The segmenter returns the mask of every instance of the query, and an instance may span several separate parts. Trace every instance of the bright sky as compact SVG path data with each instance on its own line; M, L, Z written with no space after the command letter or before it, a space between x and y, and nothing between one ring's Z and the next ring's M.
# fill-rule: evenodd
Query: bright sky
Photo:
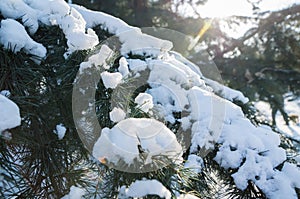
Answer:
M245 0L210 0L203 6L199 6L197 9L198 14L203 18L220 18L232 16L253 16L252 5ZM238 38L243 35L246 31L257 25L252 22L250 20L248 23L236 25L234 24L229 25L228 23L224 23L224 21L220 20L221 29L231 37ZM259 6L261 12L268 11L274 11L290 7L294 4L300 4L300 0L262 0ZM190 6L185 6L181 8L184 14L184 15L193 16L193 10Z
M211 18L218 17L226 17L232 15L247 16L252 15L252 7L250 4L243 0L208 0L208 2L203 6L199 7L198 11L202 18L203 17L207 17Z
M198 12L201 16L202 17L216 18L220 17L226 17L234 15L239 16L251 16L252 14L252 5L245 0L208 0L208 2L203 6L199 7ZM300 0L262 0L262 1L259 5L262 11L266 11L271 10L271 11L278 10L291 6L296 3L296 4L300 4Z

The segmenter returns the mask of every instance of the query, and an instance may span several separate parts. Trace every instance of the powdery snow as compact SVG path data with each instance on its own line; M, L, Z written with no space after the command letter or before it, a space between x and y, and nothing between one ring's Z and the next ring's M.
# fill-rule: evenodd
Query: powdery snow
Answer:
M167 128L164 124L154 119L142 118L128 118L117 123L112 129L106 128L102 129L101 135L93 147L93 156L99 159L105 158L108 163L116 164L115 168L123 170L128 168L119 168L117 164L118 164L120 160L125 162L129 168L136 160L141 162L140 168L146 165L154 165L156 156L166 156L176 162L181 159L182 149L173 132ZM138 145L146 152L141 156ZM142 172L143 170L134 170L130 172Z
M9 90L2 90L1 92L0 90L0 94L6 97L10 97L11 94Z
M109 69L109 66L106 61L112 57L113 53L113 51L106 45L102 45L98 53L96 53L89 57L87 61L81 63L80 66L79 70L79 74L83 74L83 73L86 69L90 69L94 67L97 67L96 70L100 70L100 66L104 68L105 69Z
M128 59L127 61L129 64L129 69L135 73L139 73L138 72L146 70L147 66L147 62L144 61L139 59Z
M160 39L149 35L143 34L139 28L134 27L130 26L121 20L115 17L109 15L102 12L94 11L89 10L81 6L72 5L72 7L79 11L87 23L86 27L91 28L96 26L101 25L103 29L107 29L109 32L118 36L122 44L121 49L121 54L124 55L128 54L130 52L143 55L145 53L151 55L159 55L164 52L169 51L173 46L172 42L165 40Z
M82 188L80 188L75 186L71 186L69 194L66 195L61 198L62 199L82 199L83 195L87 192Z
M249 99L243 95L240 91L235 90L220 84L220 83L217 82L209 79L208 78L204 78L204 79L207 84L208 85L213 88L214 92L215 93L226 99L230 101L235 101L233 100L240 101L245 104L246 103L250 100Z
M278 130L283 134L286 136L300 141L300 124L299 120L300 114L300 98L298 98L294 100L290 100L293 95L292 95L288 93L285 96L284 104L285 104L284 108L288 115L290 116L294 116L298 118L298 122L296 118L295 121L290 121L289 125L286 125L286 124L282 115L279 110L278 112L277 112L275 117L277 129ZM272 121L272 110L270 106L267 102L261 101L255 102L255 106L260 112L267 120Z
M162 185L159 181L155 180L149 180L143 179L145 180L138 180L134 182L127 188L124 186L121 187L119 197L117 198L124 199L130 197L134 197L134 198L138 197L138 198L147 196L148 195L156 195L162 198L169 199L171 199L171 194L169 190Z
M153 108L153 99L151 95L146 93L141 93L135 98L135 102L137 105L136 107L140 109L144 112L149 112L149 110Z
M185 131L191 128L192 122L191 124L191 119L188 115L187 117L183 117L179 120L181 123L181 127L183 130L184 131Z
M149 35L143 34L140 29L132 28L131 30L123 32L116 35L119 37L122 44L121 49L121 54L125 55L131 52L135 54L145 55L143 54L145 54L157 56L172 49L173 45L172 42L166 40L162 40Z
M38 30L39 24L50 25L58 25L63 31L67 39L68 51L65 55L68 55L76 50L90 49L97 45L99 42L97 35L92 29L86 28L86 22L78 12L76 9L70 8L66 2L62 0L49 1L31 0L2 0L0 7L0 11L5 18L8 19L2 21L0 31L5 32L0 35L1 43L8 47L8 43L12 43L12 48L16 44L20 46L18 49L24 48L27 53L43 57L46 55L46 51L41 44L34 43L25 30L24 25L29 29L30 34L34 34ZM12 21L21 18L24 26ZM12 33L13 37L10 38L5 34ZM10 20L8 25L6 20Z
M67 39L67 44L69 48L67 53L71 53L76 50L80 50L93 48L95 46L99 43L98 38L94 31L85 27L86 23L80 14L74 9L70 8L66 2L62 0L48 1L31 0L27 1L28 5L36 10L39 21L46 25L58 25L63 31Z
M63 139L65 135L67 129L66 128L63 124L60 124L56 125L55 135L56 133L57 135L59 140Z
M283 187L276 187L271 183L271 179L281 172L275 168L287 158L284 149L279 147L280 141L279 136L266 126L256 127L245 117L241 108L229 101L239 100L245 103L249 100L238 91L236 91L200 76L196 71L191 69L189 64L183 64L174 55L166 55L153 59L149 59L145 61L139 61L127 60L131 72L135 73L134 69L138 68L138 72L142 70L146 72L149 71L149 76L146 81L151 87L145 91L147 94L152 96L153 105L153 109L157 110L163 117L165 121L175 123L174 112L185 112L186 116L183 119L183 129L191 132L191 153L196 153L199 147L205 151L201 155L205 156L209 150L213 150L217 142L220 146L215 159L220 165L226 169L239 169L232 176L238 188L245 189L248 185L248 181L251 180L269 195L271 190L285 191ZM133 162L134 157L137 157L137 150L138 139L129 139L120 137L120 133L116 126L111 129L103 129L101 136L94 148L105 147L103 140L110 141L114 146L118 146L118 150L114 150L114 154L108 151L106 155L99 153L97 157L125 157L125 161L129 164ZM190 156L190 164L200 164L200 158L197 163L195 156ZM129 156L124 150L129 151L136 156ZM229 100L224 99L216 95L217 94ZM136 125L136 123L132 123L131 127ZM114 133L119 136L112 136ZM282 178L288 178L286 175ZM119 138L122 142L118 142Z
M128 64L128 63L125 57L121 57L119 61L119 66L118 71L121 73L123 77L127 77L129 73Z
M178 63L186 65L186 66L196 74L205 82L207 86L211 87L213 92L222 97L230 101L231 101L235 100L240 101L243 103L247 103L249 100L248 98L244 96L242 92L232 89L221 84L213 80L207 78L203 76L203 75L201 72L199 67L178 53L173 51L169 53L172 56L176 59Z
M17 105L6 97L2 95L0 95L0 133L1 133L5 130L7 130L15 127L20 125L21 123L21 121L19 109Z
M107 88L111 88L113 89L117 87L122 81L122 74L118 72L112 73L105 71L101 73L101 78L103 82L105 87Z
M0 44L2 44L6 49L10 49L14 51L14 52L18 52L22 50L26 53L34 55L42 58L45 57L46 53L46 49L43 45L33 41L27 33L23 25L13 19L5 19L1 21L0 30Z
M144 196L151 195L155 195L161 197L159 198L171 199L171 193L163 184L158 181L154 179L155 180L142 179L144 180L137 180L131 184L127 189L126 186L122 186L120 189L118 198L121 199L126 199L130 197L137 198L146 197ZM189 194L182 194L175 197L178 199L199 199L199 198L193 195Z
M132 73L138 76L140 71L149 72L149 78L145 80L150 87L136 103L146 102L143 98L152 99L150 104L162 115L164 120L173 124L177 121L182 122L182 129L191 132L191 153L197 152L198 148L212 150L217 142L220 146L215 158L216 162L226 169L238 169L232 176L237 187L243 190L247 187L249 180L253 181L269 198L297 198L294 188L300 188L299 181L299 169L290 164L285 163L281 171L275 168L286 160L286 152L279 147L280 141L279 136L265 126L255 127L244 115L239 107L230 102L236 100L246 103L248 100L241 92L231 89L204 77L198 67L177 53L168 51L172 48L172 43L142 33L139 28L132 27L121 20L101 12L91 11L76 5L69 6L64 0L47 1L33 0L2 0L0 7L0 11L5 18L1 21L0 36L0 42L5 48L14 47L16 52L23 50L27 53L41 57L46 57L46 48L32 40L29 35L34 34L40 25L57 25L62 29L67 39L68 51L65 55L67 56L76 50L89 49L94 47L99 43L97 35L91 28L99 25L118 37L122 45L120 51L123 56L119 62L119 72L111 73L103 70L109 69L106 59L110 57L112 52L107 46L103 45L98 54L96 53L80 65L80 74L90 67L97 67L102 72L101 77L105 87L113 89L123 82L123 78ZM105 159L116 166L121 160L131 166L135 161L142 162L139 167L153 163L157 155L164 155L178 162L182 154L182 147L178 142L173 132L162 123L154 119L140 118L130 118L124 119L121 112L117 110L111 112L111 119L118 122L114 127L102 129L101 136L95 144L93 150L93 155L98 158ZM0 94L0 105L6 109L0 109L0 132L20 124L19 109L15 104ZM123 188L125 194L137 194L132 197L153 193L146 188L158 187L155 193L164 197L171 197L168 191L157 181L146 182L138 181L127 188ZM154 55L144 61L136 59L124 59L129 52L139 54ZM190 154L186 166L191 168L195 165L201 165L201 158ZM175 117L174 113L186 113L181 120ZM291 136L295 136L298 126L294 124L293 129ZM62 138L65 130L59 129ZM22 21L22 24L16 21L19 17ZM25 30L24 26L28 28L29 34ZM194 197L186 195L182 198ZM76 195L83 195L82 191ZM285 128L284 132L290 133ZM83 94L85 88L81 88ZM149 110L148 106L145 110Z
M181 54L174 51L170 51L169 54L173 57L180 63L184 64L185 65L200 77L202 78L203 76L202 72L200 70L199 66L196 65L181 55Z
M294 165L289 163L284 163L283 167L281 172L275 170L275 174L267 182L259 183L261 182L256 182L261 189L265 192L267 197L272 199L293 198L297 199L298 198L294 188L300 188L300 169L298 168Z
M29 6L22 0L13 0L15 1L9 0L2 0L1 3L0 9L0 13L6 18L18 19L22 19L22 23L23 23L25 27L29 29L30 34L33 34L37 31L38 27L38 22L37 11ZM18 31L15 32L18 33Z
M199 199L199 198L193 195L189 194L183 194L178 197L176 198L179 199Z
M74 8L79 11L85 20L86 22L86 27L88 28L92 28L100 24L103 29L107 29L110 33L115 34L119 34L123 32L128 31L132 29L140 29L138 28L132 27L120 19L110 15L102 12L89 10L82 6L76 5L69 5L73 8Z
M190 154L188 157L188 158L185 164L184 165L185 169L186 168L192 169L190 170L196 173L194 174L200 173L203 167L204 167L204 163L202 158L194 154Z
M126 115L126 113L120 108L118 108L114 107L112 111L109 113L110 119L110 120L114 122L118 122L125 119Z

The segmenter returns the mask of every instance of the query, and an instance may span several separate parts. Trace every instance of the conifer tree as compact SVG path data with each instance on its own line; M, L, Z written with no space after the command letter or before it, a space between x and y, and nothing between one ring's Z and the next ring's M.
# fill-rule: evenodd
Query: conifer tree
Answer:
M16 50L19 44L6 44L2 42L0 48L0 91L9 90L11 94L9 98L19 106L22 122L20 126L10 130L12 137L8 139L2 136L0 142L1 149L0 154L1 174L4 178L0 187L0 193L2 198L61 198L69 193L75 186L84 189L84 198L131 198L123 194L136 182L148 180L157 180L168 190L173 198L180 195L192 195L202 198L266 198L265 194L253 180L247 181L247 186L243 190L237 187L232 177L240 168L225 168L215 159L225 143L213 142L213 149L203 158L202 169L199 173L190 168L185 167L184 163L188 162L189 156L194 157L201 153L199 149L192 152L190 148L185 148L182 157L185 161L179 164L173 162L153 171L136 173L120 171L91 155L91 149L80 136L86 136L77 127L73 117L73 89L83 62L87 62L90 57L106 44L111 48L120 46L121 41L117 41L111 46L105 42L117 33L112 31L103 24L96 24L92 29L97 34L98 46L70 51L70 34L62 24L46 24L41 17L36 32L29 34L30 30L33 26L27 24L32 18L26 15L15 18L0 10L1 27L0 31L3 30L3 21L9 19L26 27L26 31L35 42L43 45L47 52L45 57L39 57L31 53L32 48L28 50L25 44L20 50ZM110 117L113 89L107 88L103 79L97 83L95 95L95 111L100 125L112 129L115 124ZM150 118L150 114L137 107L134 100L139 94L144 92L151 87L150 83L137 88L132 96L124 96L129 98L129 118ZM175 134L179 132L184 113L172 112L175 121L163 123ZM110 67L107 72L119 72L120 60L125 57L117 51L112 59L108 60ZM133 52L126 54L127 59L138 59L142 61L149 59L158 59L155 55L143 55ZM250 107L237 100L236 103L240 105L249 117L253 117ZM75 11L68 7L69 13L59 17L75 16ZM83 74L92 77L93 69L86 69ZM84 27L84 36L91 32L90 28ZM276 167L279 173L284 165L284 161ZM65 136L60 137L60 128L64 128ZM160 198L159 195L150 195L144 198ZM129 80L128 87L135 84L134 80ZM69 6L58 0L56 2L63 6ZM230 146L230 151L236 151L235 146ZM268 152L261 152L259 157L263 157ZM121 38L122 33L113 39ZM246 162L246 156L240 163ZM74 20L67 27L72 27ZM222 93L216 93L222 97ZM87 39L82 36L81 40ZM36 9L33 5L29 5Z

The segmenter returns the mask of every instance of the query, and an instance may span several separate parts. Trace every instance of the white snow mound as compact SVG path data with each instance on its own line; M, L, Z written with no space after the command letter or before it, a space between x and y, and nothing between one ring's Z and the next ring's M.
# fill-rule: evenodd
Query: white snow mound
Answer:
M138 198L147 196L148 195L156 195L162 198L169 199L171 198L171 194L169 190L162 185L159 181L155 180L147 180L143 179L145 180L138 180L134 182L127 188L124 186L121 187L119 197L120 199L124 199L130 197L134 197L134 198L138 197Z
M93 147L93 156L99 159L105 158L108 163L118 164L120 160L131 166L136 160L141 162L145 165L154 163L156 156L166 156L172 159L176 162L181 157L182 151L181 145L178 143L174 133L170 130L162 123L154 119L144 118L129 118L121 121L115 125L112 129L106 128L102 129L101 135ZM144 150L146 156L141 156L138 145Z
M0 95L0 133L5 130L13 128L20 125L21 123L21 121L19 109L17 105L6 97L2 95Z

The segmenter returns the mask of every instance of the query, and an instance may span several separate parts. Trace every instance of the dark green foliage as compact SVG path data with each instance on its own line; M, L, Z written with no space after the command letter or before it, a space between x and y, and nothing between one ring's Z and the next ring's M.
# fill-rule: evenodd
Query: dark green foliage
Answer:
M108 31L103 29L100 24L99 26L98 24L98 26L93 27L93 29L98 36L100 41L103 41L113 36L113 35L108 32Z
M71 112L71 95L72 83L78 69L79 65L85 58L85 52L76 52L66 60L62 56L66 50L66 41L62 32L58 27L41 27L34 36L35 40L43 44L47 49L48 53L46 58L39 65L34 62L35 58L20 52L16 54L9 50L0 49L1 57L0 59L1 67L0 91L6 89L11 91L12 99L18 104L22 118L22 125L13 130L13 138L7 145L3 145L5 141L1 139L1 144L4 148L1 152L1 156L7 158L4 165L9 164L6 168L6 172L12 176L11 183L15 190L8 195L13 196L19 196L25 198L30 198L34 197L45 198L61 197L68 192L71 185L78 184L85 184L80 176L85 172L85 169L78 168L78 164L87 158L87 154L79 139L73 124L73 120ZM67 128L67 135L63 140L59 140L53 132L56 126L62 122ZM10 152L11 157L6 155ZM4 193L9 193L6 189Z
M164 186L172 191L177 191L181 193L190 192L196 195L210 197L211 184L209 175L202 174L198 176L182 166L171 164L164 168L153 172L135 174L122 172L99 165L91 161L87 151L83 146L75 128L72 115L72 94L73 82L77 73L79 66L86 58L88 51L78 51L73 53L66 60L62 55L67 48L63 33L58 27L45 27L40 28L34 37L36 41L42 43L48 50L47 57L38 65L27 55L21 52L16 54L9 50L1 49L1 84L0 90L7 89L11 91L13 100L19 105L22 117L22 125L11 131L13 135L13 139L9 141L1 140L1 165L5 172L5 179L8 183L0 193L5 197L18 196L22 198L56 198L61 197L67 193L72 185L82 186L88 189L87 198L99 196L106 198L115 198L118 194L118 190L122 185L129 186L132 182L145 178L159 180ZM100 80L96 94L96 111L100 125L108 127L113 127L108 114L111 108L111 89L106 89ZM148 117L148 115L135 107L133 100L139 93L148 89L150 85L141 85L129 97L129 107L131 111L132 117ZM66 136L60 141L54 133L56 125L62 123L67 127ZM86 176L90 174L96 176L93 182ZM119 58L111 64L117 67ZM128 86L137 84L128 80ZM181 114L177 113L176 119L180 119ZM157 196L147 196L152 199ZM123 93L124 97L128 93Z
M12 140L8 141L1 139L1 166L5 172L5 185L0 193L4 198L16 196L23 198L58 198L68 193L71 186L75 185L89 188L94 187L86 196L99 195L98 191L104 191L99 187L107 186L108 198L116 197L118 188L123 185L129 185L136 180L144 177L151 178L158 178L166 187L170 188L171 180L178 183L186 183L189 177L184 169L179 170L173 165L155 172L140 174L133 174L121 172L98 165L91 161L87 151L82 144L74 125L72 114L72 94L73 82L78 71L80 63L85 60L89 51L78 51L71 54L66 60L63 56L67 49L66 40L63 33L57 26L51 27L41 26L33 38L47 48L48 55L42 60L40 65L35 63L36 59L22 52L15 54L10 50L0 49L1 59L0 57L1 69L0 90L6 89L11 91L12 98L20 107L22 119L22 125L11 131L13 135ZM100 80L96 94L96 111L100 124L107 127L113 127L108 115L110 109L111 90L104 87ZM60 141L54 133L56 125L61 123L67 127L66 136ZM135 110L135 106L131 99L130 106L135 117L145 117L146 115L139 110ZM88 172L98 176L98 183L94 183L87 178ZM97 30L100 39L107 39L106 31ZM142 90L146 90L147 84L133 93L132 99ZM115 59L112 70L117 68L119 59ZM170 179L175 174L178 179ZM102 184L103 177L106 183Z
M107 170L104 176L104 181L102 189L106 191L102 197L105 198L114 198L118 195L120 187L124 185L127 187L131 185L131 183L137 180L150 179L148 180L155 179L162 183L165 187L171 191L173 197L175 197L175 192L184 193L188 192L198 196L202 195L202 192L198 192L192 189L195 182L203 188L208 186L205 184L208 182L201 181L195 176L198 175L194 173L190 170L182 167L182 166L174 164L170 164L164 168L154 171L146 173L128 173L110 169ZM210 198L214 195L209 194L209 190L205 189ZM149 196L146 198L153 198L153 196Z

